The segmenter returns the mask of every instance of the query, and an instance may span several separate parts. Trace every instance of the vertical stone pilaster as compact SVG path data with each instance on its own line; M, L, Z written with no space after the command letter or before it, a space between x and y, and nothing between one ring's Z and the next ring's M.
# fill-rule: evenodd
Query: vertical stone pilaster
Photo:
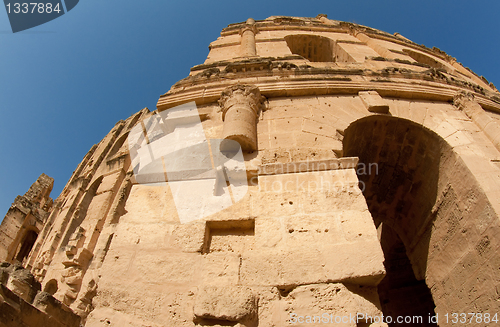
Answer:
M253 85L242 85L238 84L227 88L222 92L219 102L223 116L222 117L224 122L223 129L223 138L237 141L241 146L244 151L249 152L257 150L257 118L263 102L264 98L257 87Z
M256 56L256 47L255 34L257 34L257 30L255 26L255 22L253 18L249 18L246 22L246 26L240 31L241 39L241 46L242 56L249 57Z
M390 51L386 48L378 44L372 39L367 35L359 31L355 30L354 29L353 34L359 41L364 42L365 44L371 48L381 56L385 58L392 59L396 58L396 56Z
M473 94L461 92L455 95L453 101L454 105L460 110L464 112L486 135L498 150L500 151L500 126L494 119L489 116L481 106L474 98Z

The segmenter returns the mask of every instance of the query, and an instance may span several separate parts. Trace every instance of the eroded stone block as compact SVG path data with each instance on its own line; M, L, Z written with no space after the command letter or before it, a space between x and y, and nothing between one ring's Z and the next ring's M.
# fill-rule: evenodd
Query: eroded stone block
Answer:
M30 304L32 302L37 292L41 290L41 285L28 270L22 269L22 267L14 267L13 271L10 274L6 285L11 291L15 293L21 298Z
M212 319L232 321L239 321L253 319L257 312L257 299L253 292L250 288L237 286L228 286L222 287L210 286L200 288L197 293L194 308L194 313L195 317L205 319Z
M39 292L34 299L33 304L36 308L44 312L61 323L67 326L73 326L78 327L80 324L80 317L74 313L70 309L47 292Z
M382 113L387 114L389 111L389 106L376 91L362 91L358 93L358 94L363 103L368 111L376 113Z

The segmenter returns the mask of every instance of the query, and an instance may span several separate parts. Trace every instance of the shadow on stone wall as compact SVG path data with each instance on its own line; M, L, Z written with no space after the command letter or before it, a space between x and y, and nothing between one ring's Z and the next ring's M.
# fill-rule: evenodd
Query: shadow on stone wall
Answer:
M408 120L386 116L370 116L352 123L345 133L344 144L344 155L349 157L356 156L360 158L357 174L371 214L378 231L385 258L386 277L378 286L381 304L385 315L396 316L422 316L426 320L429 314L434 315L434 303L430 292L424 280L427 269L430 239L426 232L432 225L436 217L432 210L438 198L438 185L441 157L446 147L436 134Z

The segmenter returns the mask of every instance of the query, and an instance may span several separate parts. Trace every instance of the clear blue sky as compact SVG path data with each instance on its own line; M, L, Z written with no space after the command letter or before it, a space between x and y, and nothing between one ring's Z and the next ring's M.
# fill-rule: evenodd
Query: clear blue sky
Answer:
M436 46L500 87L500 66L498 62L500 47L500 1L369 1L214 1L178 1L82 0L73 10L59 18L24 32L12 34L5 9L0 8L0 210L1 220L16 196L24 194L42 172L56 179L51 197L56 198L78 164L93 144L98 143L120 119L125 119L146 106L153 111L159 96L169 90L172 84L188 75L190 67L203 63L208 53L208 44L219 36L220 30L229 24L244 21L249 17L264 19L272 15L314 17L320 13L328 14L328 18L358 23L392 33L398 32L417 43L431 47Z

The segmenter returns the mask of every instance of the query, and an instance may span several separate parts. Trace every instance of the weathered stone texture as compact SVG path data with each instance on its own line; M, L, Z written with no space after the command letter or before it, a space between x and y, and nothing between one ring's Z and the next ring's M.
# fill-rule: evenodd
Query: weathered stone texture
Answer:
M5 327L17 326L22 327L54 326L57 327L76 327L80 326L81 318L50 294L42 291L40 284L29 271L18 265L12 265L3 261L0 265L0 326Z

